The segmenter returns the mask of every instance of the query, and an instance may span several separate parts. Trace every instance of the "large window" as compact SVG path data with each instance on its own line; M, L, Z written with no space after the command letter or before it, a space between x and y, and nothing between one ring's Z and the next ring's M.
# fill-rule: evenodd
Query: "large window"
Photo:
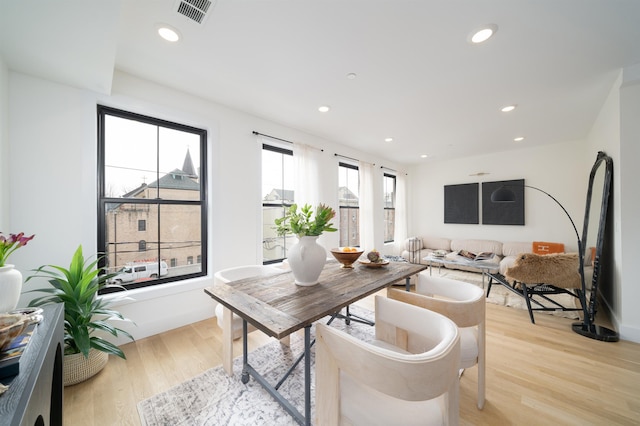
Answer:
M206 275L206 264L199 261L207 258L206 221L207 216L205 159L207 134L204 130L107 107L98 106L98 251L104 253L103 266L110 272L119 273L113 280L127 288L135 288ZM194 264L193 258L200 260Z
M338 193L339 213L340 246L359 246L360 242L359 237L359 175L357 166L340 162L339 167Z
M384 243L394 242L395 224L395 213L396 191L396 177L390 174L384 173L383 180L384 210Z
M296 237L292 235L278 236L275 227L275 219L284 216L284 210L294 203L294 173L293 154L292 150L270 145L263 144L262 155L263 226L263 263L267 264L279 262L286 258L288 249L295 243Z

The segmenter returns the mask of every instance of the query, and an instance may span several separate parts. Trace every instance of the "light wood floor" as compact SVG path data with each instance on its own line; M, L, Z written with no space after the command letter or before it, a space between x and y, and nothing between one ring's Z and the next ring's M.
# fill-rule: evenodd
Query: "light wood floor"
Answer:
M487 304L487 402L483 411L476 409L476 367L466 370L461 377L461 425L640 425L640 345L628 342L608 343L588 339L571 331L571 320L540 313L536 314L536 325L531 324L526 311L491 304ZM68 426L115 425L140 425L136 407L137 402L178 384L210 368L220 365L221 332L215 321L211 319L124 345L127 361L112 357L104 370L89 381L64 389L64 424ZM266 343L268 339L260 333L252 333L249 340L252 347ZM371 298L358 303L371 309ZM239 342L234 353L240 354Z

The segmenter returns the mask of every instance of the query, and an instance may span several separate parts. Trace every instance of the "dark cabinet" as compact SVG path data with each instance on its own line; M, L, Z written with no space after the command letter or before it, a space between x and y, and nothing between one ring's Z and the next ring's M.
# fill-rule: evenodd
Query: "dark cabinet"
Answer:
M0 380L4 384L10 387L0 398L0 426L62 426L63 396L63 370L64 308L63 304L56 304L44 306L43 319L38 325L20 360L20 370L18 375Z

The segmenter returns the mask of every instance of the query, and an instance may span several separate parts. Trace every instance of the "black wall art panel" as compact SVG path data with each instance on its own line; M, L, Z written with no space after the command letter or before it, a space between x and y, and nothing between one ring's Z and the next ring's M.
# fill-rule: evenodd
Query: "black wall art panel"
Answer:
M472 184L448 185L444 186L444 223L473 224L479 224L479 183L470 183Z
M524 179L515 180L486 182L482 183L482 223L489 225L525 225L524 205ZM513 202L505 202L495 203L491 201L491 193L503 186L514 193L515 199Z

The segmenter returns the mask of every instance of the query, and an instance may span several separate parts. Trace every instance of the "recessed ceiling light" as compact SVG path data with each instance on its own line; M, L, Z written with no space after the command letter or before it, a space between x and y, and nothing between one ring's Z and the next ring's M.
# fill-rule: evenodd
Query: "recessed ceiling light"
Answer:
M170 42L176 42L180 40L180 33L174 28L166 24L159 24L157 27L158 34L164 39Z
M325 113L323 112L328 112L330 109L330 107L325 105L318 107L318 111L322 112Z
M354 73L348 73L346 76L347 78L352 80L356 78L358 76Z
M388 137L383 140L386 142L392 142L393 140L393 138L389 137Z
M487 24L471 34L469 39L472 43L476 44L484 42L494 35L497 31L498 27L494 24Z
M514 141L517 142L523 141L525 138L521 136L519 137L514 138Z
M502 108L501 109L502 112L509 112L513 111L516 107L518 105L507 105L509 106L505 106Z
M428 156L428 154L423 154L419 157L423 158L427 158Z

